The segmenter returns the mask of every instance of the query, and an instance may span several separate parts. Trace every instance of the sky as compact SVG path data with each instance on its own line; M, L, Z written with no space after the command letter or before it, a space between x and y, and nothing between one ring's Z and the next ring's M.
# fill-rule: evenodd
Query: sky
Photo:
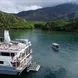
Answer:
M53 6L64 3L71 2L78 2L78 0L0 0L0 11L6 12L9 13L17 13L22 11L35 10L40 8Z

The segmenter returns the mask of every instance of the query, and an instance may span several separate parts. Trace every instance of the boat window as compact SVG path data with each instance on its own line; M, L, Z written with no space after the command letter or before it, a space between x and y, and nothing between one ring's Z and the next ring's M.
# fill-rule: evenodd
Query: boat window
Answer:
M13 53L11 53L11 56L14 57L16 55Z
M58 48L58 46L55 47Z
M10 53L1 52L0 55L5 56L10 56Z
M0 61L0 64L4 64L4 62L2 61Z

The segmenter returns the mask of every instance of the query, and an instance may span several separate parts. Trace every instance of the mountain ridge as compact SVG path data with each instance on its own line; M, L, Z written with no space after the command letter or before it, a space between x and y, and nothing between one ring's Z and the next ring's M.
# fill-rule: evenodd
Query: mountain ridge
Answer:
M45 21L54 20L62 17L62 19L66 20L71 18L75 18L77 15L78 17L78 5L73 3L64 3L66 4L62 4L52 7L48 7L40 9L34 10L35 11L32 10L28 11L24 11L17 13L19 14L13 14L19 17L23 18L29 21ZM72 14L74 14L74 16L72 17ZM68 17L69 16L71 17Z

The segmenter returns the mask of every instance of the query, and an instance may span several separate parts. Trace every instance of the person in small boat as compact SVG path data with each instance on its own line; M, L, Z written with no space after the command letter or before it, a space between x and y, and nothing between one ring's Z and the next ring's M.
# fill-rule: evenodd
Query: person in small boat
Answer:
M59 46L54 45L54 47L59 48Z
M59 48L59 46L54 46L57 48Z

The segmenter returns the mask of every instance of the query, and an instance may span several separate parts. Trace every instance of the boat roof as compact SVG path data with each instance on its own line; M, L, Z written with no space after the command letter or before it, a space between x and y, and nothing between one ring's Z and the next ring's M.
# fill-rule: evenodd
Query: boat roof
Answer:
M52 43L52 45L58 46L60 45L56 43Z
M1 42L0 43L0 51L4 51L7 52L7 51L11 52L14 51L12 52L16 51L20 51L26 47L27 46L23 43L16 41L10 41L9 43Z

